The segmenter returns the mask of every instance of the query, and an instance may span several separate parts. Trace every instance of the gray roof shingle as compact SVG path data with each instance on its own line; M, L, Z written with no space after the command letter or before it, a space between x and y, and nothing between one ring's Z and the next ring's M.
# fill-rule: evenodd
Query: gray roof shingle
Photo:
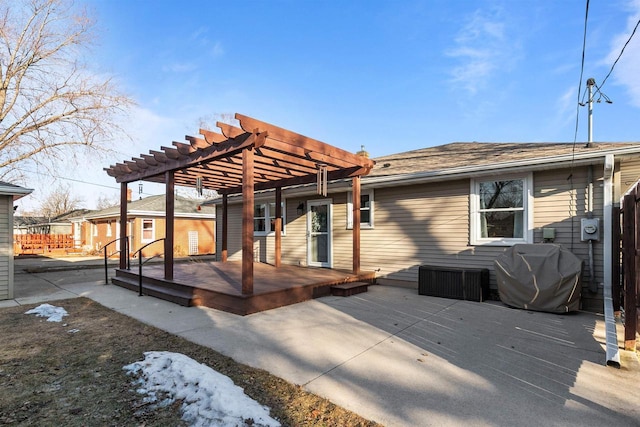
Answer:
M404 152L375 158L376 165L368 176L374 177L425 172L445 171L453 168L491 165L528 160L540 159L540 161L557 156L576 154L606 152L619 149L634 148L640 153L640 143L592 143L591 148L586 148L584 143L519 143L494 143L474 142L468 143L457 142L449 144Z

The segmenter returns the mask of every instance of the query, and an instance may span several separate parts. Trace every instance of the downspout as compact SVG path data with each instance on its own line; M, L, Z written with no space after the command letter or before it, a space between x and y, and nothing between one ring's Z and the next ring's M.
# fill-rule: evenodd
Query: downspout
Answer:
M605 288L612 286L613 238L612 232L613 198L613 181L614 163L615 159L613 154L609 154L605 156L603 176L604 183L603 188L603 224L604 228L603 239L603 283Z
M603 290L605 322L606 360L606 364L613 367L620 368L620 355L618 345L616 323L613 306L612 290L613 234L612 226L613 214L613 189L614 155L610 154L605 156L603 176L604 183L603 188L603 224L604 228L603 241Z
M595 278L594 258L593 245L593 240L588 240L589 272L589 279L588 288L591 293L597 293L598 287ZM587 177L588 183L587 206L587 218L592 219L593 217L593 165L589 165L587 171L588 175Z

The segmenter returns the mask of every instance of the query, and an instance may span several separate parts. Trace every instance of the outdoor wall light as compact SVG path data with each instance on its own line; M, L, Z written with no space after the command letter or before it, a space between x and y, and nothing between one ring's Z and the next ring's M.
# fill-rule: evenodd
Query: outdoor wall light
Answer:
M305 207L304 202L300 202L298 206L297 207L297 213L298 215L302 215L304 212Z

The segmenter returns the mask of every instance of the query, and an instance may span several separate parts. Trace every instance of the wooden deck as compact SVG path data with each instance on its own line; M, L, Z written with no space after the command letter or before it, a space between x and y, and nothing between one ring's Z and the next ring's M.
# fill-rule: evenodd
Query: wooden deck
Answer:
M265 263L254 263L254 293L250 295L242 295L241 262L196 262L174 265L174 278L170 281L163 279L164 271L163 265L143 265L143 293L187 306L205 306L241 315L245 315L296 303L331 294L331 286L354 282L375 282L375 272L363 272L358 275L345 271L322 268L315 268L284 265L278 268ZM115 284L138 292L138 266L133 263L130 270L116 268L116 277L112 280Z

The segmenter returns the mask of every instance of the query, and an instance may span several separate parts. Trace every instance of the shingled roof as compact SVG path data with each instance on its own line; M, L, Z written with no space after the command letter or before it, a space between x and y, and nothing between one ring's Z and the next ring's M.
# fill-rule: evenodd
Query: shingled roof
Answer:
M166 207L166 199L164 195L157 195L143 198L143 199L128 202L127 209L129 216L142 215L164 215ZM205 205L199 201L176 196L174 201L175 205L175 217L202 216L215 216L215 209ZM86 219L113 218L120 216L120 206L114 206L97 211L85 216Z
M634 151L640 154L640 143L593 143L587 148L585 143L512 143L457 142L449 144L409 151L376 158L376 163L368 178L396 175L444 171L461 168L482 168L489 165L507 165L523 161L535 162L537 160L541 163L547 162L550 158L574 157L578 158L602 156L609 153Z

